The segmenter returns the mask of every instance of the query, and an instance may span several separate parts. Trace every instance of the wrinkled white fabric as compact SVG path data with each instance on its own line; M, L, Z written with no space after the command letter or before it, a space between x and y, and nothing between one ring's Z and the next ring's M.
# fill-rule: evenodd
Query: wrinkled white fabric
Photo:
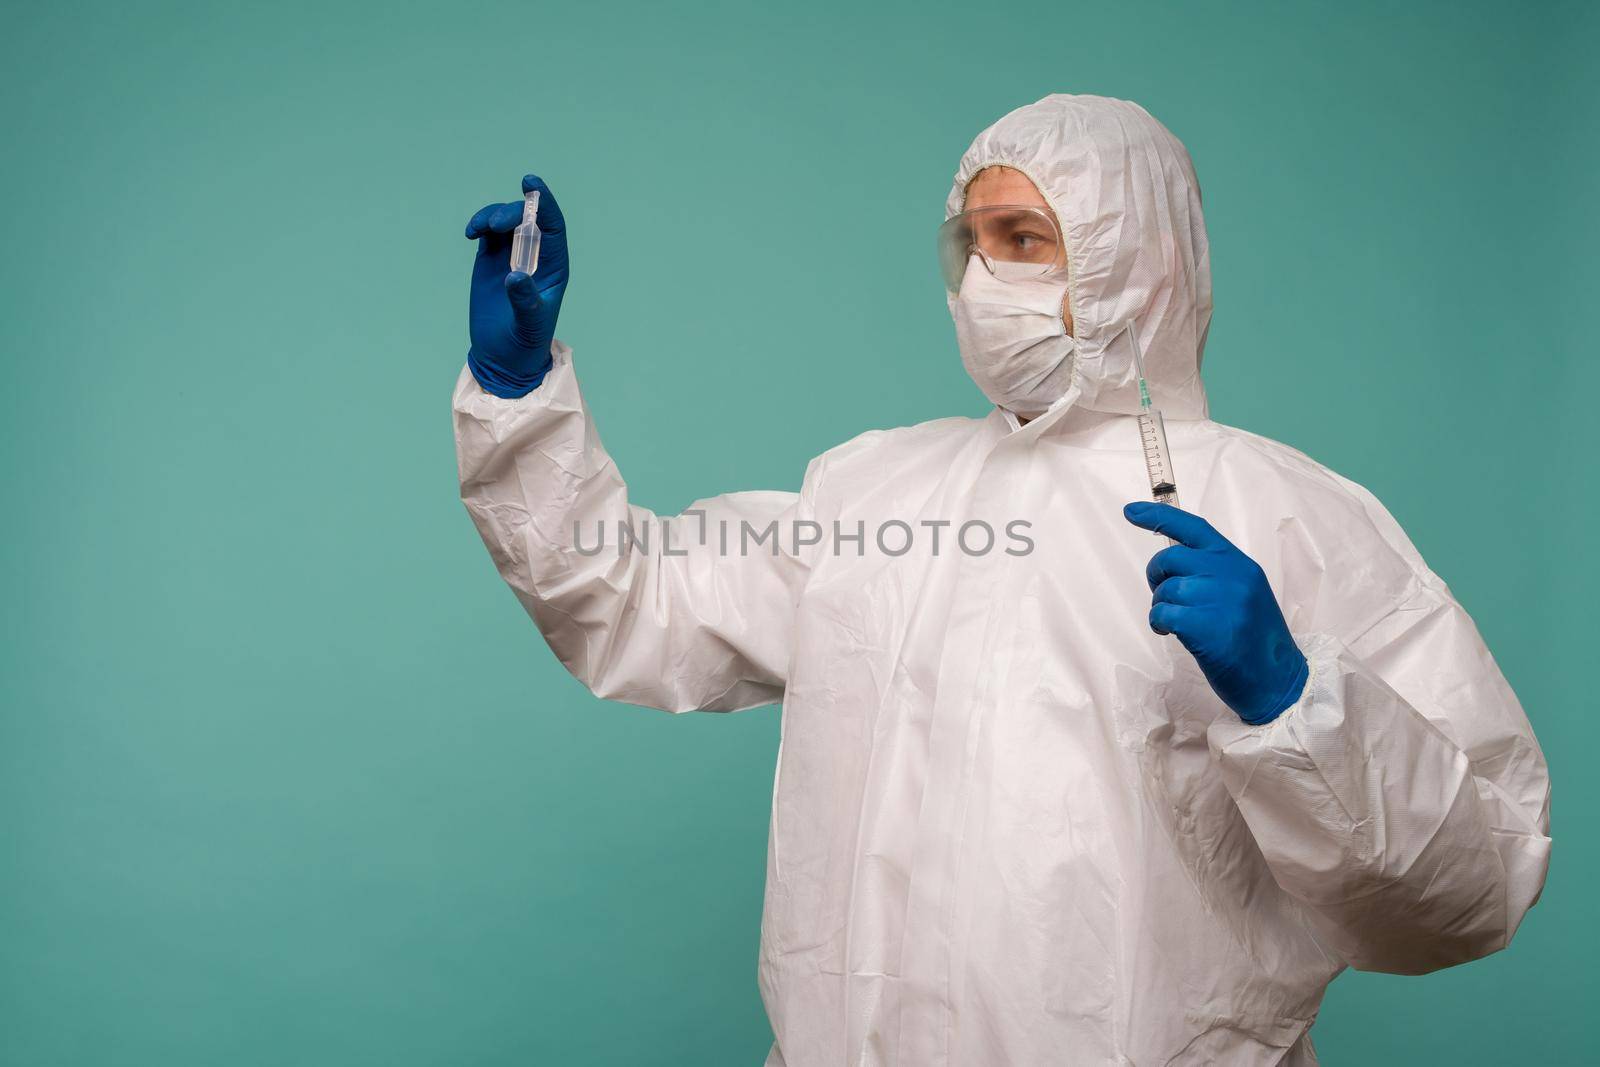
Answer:
M1211 309L1205 233L1193 171L1180 144L1135 104L1057 95L1011 114L980 135L961 162L950 210L977 169L1000 161L1029 173L1061 216L1072 265L1078 368L1067 397L1022 428L1000 411L863 434L811 462L799 493L738 493L703 502L677 521L689 530L777 522L866 537L833 545L795 536L741 555L711 537L651 538L648 551L590 553L595 522L647 524L598 438L564 345L545 384L518 401L489 396L464 372L453 396L462 496L496 564L563 663L597 695L670 710L733 710L782 700L782 738L774 783L759 980L777 1040L768 1062L788 1067L1315 1062L1308 1034L1327 984L1345 966L1413 974L1502 949L1541 890L1549 853L1546 764L1519 705L1467 615L1373 495L1286 446L1209 420L1197 369ZM1150 632L1144 566L1161 541L1123 521L1121 506L1145 493L1129 370L1110 338L1137 315L1152 389L1161 396L1184 500L1263 566L1313 672L1300 702L1267 727L1246 727L1215 697L1181 645ZM958 526L1028 520L1029 553L950 551ZM923 536L906 553L885 553L870 532L893 520L946 534L942 552Z
M1067 288L1063 278L1006 278L1007 267L1017 270L1020 265L998 263L994 274L975 255L970 258L959 292L948 296L960 355L969 374L991 402L1024 417L1038 416L1066 394L1072 380L1074 339L1067 331L1062 313Z

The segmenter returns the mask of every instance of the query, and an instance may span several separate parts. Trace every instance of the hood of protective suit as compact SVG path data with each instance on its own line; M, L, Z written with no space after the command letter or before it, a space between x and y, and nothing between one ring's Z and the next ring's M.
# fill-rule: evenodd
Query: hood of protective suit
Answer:
M1050 204L1061 226L1068 264L1068 297L1077 345L1072 385L1052 411L1075 408L1111 413L1137 414L1139 403L1131 349L1123 330L1135 320L1151 394L1168 419L1204 418L1208 411L1199 369L1213 306L1208 246L1198 182L1187 150L1165 127L1136 103L1096 96L1056 94L1011 112L978 135L962 157L946 207L946 219L963 210L968 184L982 169L1002 164L1028 176Z

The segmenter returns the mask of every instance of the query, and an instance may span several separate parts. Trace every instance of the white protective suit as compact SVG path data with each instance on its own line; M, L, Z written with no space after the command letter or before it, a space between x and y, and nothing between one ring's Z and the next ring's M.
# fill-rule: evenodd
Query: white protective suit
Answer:
M1210 421L1198 370L1212 305L1199 187L1183 145L1137 105L1094 97L1052 96L1001 118L963 156L946 211L960 211L967 182L983 167L1003 163L1030 176L1060 218L1070 260L1077 371L1066 397L1024 427L1004 411L863 434L811 462L799 493L745 492L703 501L667 542L620 554L609 531L619 519L649 525L601 444L564 345L546 382L521 400L495 398L462 373L454 397L461 494L497 566L566 667L598 696L669 710L735 710L782 701L782 738L774 784L759 981L777 1040L768 1062L792 1067L1316 1062L1308 1034L1327 984L1344 967L1418 974L1502 949L1540 892L1549 858L1547 767L1524 714L1469 618L1374 496L1287 446ZM1149 630L1145 565L1162 541L1124 521L1121 506L1147 495L1127 353L1111 341L1137 315L1152 392L1165 410L1184 506L1205 517L1265 569L1312 674L1301 699L1269 726L1247 727L1217 699L1182 646ZM723 551L714 530L738 522L842 524L843 540L782 532L781 545ZM1001 534L993 552L954 549L956 526L980 518ZM1002 530L1025 519L1034 551L1016 556ZM873 533L896 519L918 535L909 552L897 527L884 550ZM937 552L925 534L949 520Z

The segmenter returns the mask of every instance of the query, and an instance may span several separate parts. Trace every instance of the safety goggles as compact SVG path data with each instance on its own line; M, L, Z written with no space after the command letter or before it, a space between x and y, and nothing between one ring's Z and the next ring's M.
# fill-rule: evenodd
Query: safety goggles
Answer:
M1016 205L995 205L962 212L947 220L938 230L940 264L947 290L953 293L959 291L970 258L975 254L996 277L1006 281L1031 280L1065 269L1064 245L1055 218L1045 208Z

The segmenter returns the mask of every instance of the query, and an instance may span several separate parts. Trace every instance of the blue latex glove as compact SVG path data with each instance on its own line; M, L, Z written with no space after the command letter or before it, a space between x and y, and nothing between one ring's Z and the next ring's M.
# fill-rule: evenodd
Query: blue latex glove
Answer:
M539 386L552 364L551 350L558 314L569 277L568 248L564 220L557 202L541 178L529 174L521 181L524 193L540 189L537 223L542 235L538 262L533 276L509 270L513 231L522 218L523 202L491 204L478 211L467 224L465 237L479 241L470 287L469 318L471 345L467 359L471 372L485 391L504 398L521 397Z
M1308 677L1308 662L1295 644L1263 570L1201 517L1165 504L1138 501L1123 508L1126 519L1135 525L1168 536L1179 543L1155 554L1147 565L1146 578L1154 595L1149 620L1154 632L1174 635L1194 657L1214 691L1246 724L1261 725L1272 721L1298 701Z

